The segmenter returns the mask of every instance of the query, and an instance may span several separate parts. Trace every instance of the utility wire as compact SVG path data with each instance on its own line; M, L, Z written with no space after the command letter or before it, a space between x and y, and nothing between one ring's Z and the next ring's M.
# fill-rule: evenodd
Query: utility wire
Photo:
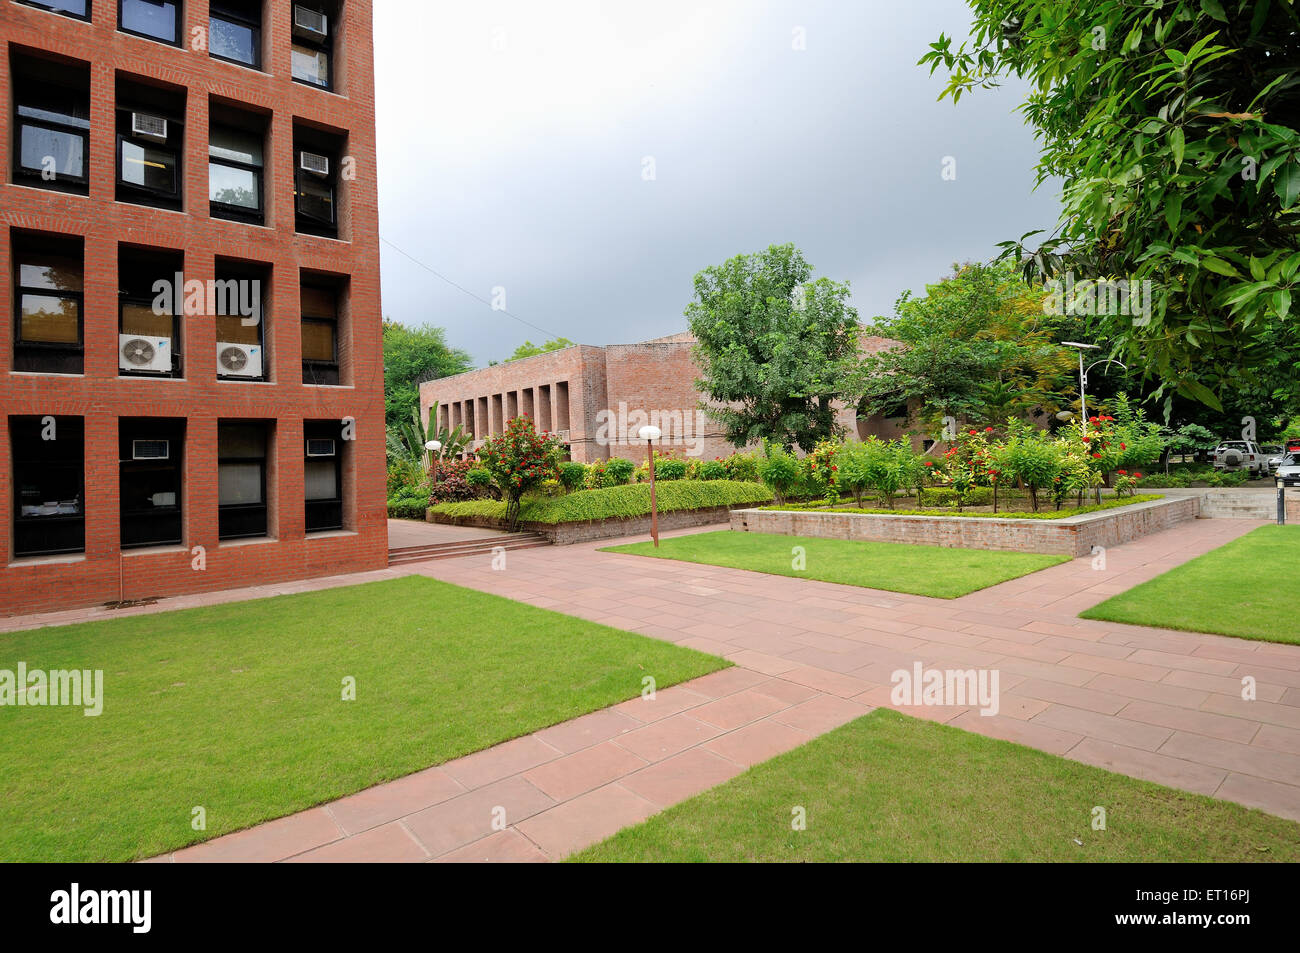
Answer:
M547 336L551 339L559 338L559 335L518 316L503 308L495 307L489 300L478 295L454 281L418 259L381 235L380 240L403 256L431 274L477 301L489 307L495 312L502 313L514 320Z

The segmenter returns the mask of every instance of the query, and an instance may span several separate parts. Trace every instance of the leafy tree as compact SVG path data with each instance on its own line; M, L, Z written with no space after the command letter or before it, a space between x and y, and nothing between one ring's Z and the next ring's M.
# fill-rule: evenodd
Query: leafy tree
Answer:
M842 396L846 375L856 358L861 331L855 310L848 304L849 286L824 277L811 280L812 268L793 244L784 244L753 254L743 254L699 272L694 278L694 299L684 313L697 340L696 355L702 376L697 385L707 397L704 410L723 427L727 438L738 448L767 438L788 449L796 446L810 452L818 441L838 434L833 403Z
M542 345L536 345L528 340L516 348L514 352L504 360L512 361L574 346L576 343L564 337L561 337L547 341ZM490 361L488 366L494 366L501 362Z
M428 325L418 328L411 328L392 320L384 320L383 335L386 419L390 427L409 422L412 410L419 407L419 384L424 381L464 372L472 368L473 363L469 353L447 346L445 329Z
M1054 234L1037 240L1033 231L1002 247L1022 262L1025 276L1150 280L1150 306L1132 314L1095 314L1090 317L1098 338L1112 341L1115 355L1140 368L1171 419L1175 395L1219 409L1225 396L1251 386L1271 393L1281 386L1292 402L1300 391L1300 339L1290 312L1300 264L1300 139L1297 127L1300 87L1294 74L1300 45L1300 19L1293 3L1282 0L969 0L975 14L971 38L954 51L951 38L941 35L920 62L950 75L943 94L957 102L965 92L1014 76L1032 87L1023 109L1041 144L1037 182L1058 179L1063 183L1063 216Z
M509 420L503 433L491 436L479 451L480 464L487 470L507 503L506 518L510 533L517 528L521 499L524 493L548 480L559 479L559 464L563 449L555 435L539 433L529 417L519 416Z

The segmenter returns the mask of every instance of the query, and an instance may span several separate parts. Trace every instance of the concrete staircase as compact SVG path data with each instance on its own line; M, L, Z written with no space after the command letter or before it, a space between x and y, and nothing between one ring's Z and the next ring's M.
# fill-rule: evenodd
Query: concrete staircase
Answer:
M390 548L388 561L390 567L432 560L445 559L474 555L491 555L495 549L520 550L552 545L547 538L535 533L522 532L432 544Z
M1275 520L1277 515L1277 505L1275 492L1271 489L1213 489L1205 492L1201 499L1200 517L1218 519L1244 519Z

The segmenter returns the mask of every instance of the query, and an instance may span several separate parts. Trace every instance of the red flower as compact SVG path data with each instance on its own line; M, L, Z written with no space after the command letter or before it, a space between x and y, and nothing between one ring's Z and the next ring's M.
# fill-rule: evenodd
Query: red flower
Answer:
M1134 473L1134 478L1137 479L1141 479L1143 476L1143 474L1139 472L1135 472L1137 473Z
M1126 444L1121 442L1120 446L1121 450L1126 450Z
M1083 436L1081 440L1085 443L1089 443L1091 440L1091 438L1087 436Z
M1120 469L1122 470L1117 470L1118 474L1126 476L1128 475L1126 470Z
M925 461L925 466L928 467L933 467L934 465L935 464L931 461Z
M973 429L969 431L970 436L971 435L977 435L977 431Z
M985 431L986 433L990 433L994 432L994 428L990 426L991 427L986 427Z
M1102 458L1102 454L1098 453L1094 453L1092 456L1097 459L1101 459Z

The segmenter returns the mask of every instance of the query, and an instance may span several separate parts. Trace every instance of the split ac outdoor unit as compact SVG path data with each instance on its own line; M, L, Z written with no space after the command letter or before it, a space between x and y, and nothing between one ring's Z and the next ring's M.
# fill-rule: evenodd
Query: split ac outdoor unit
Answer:
M169 441L165 439L139 439L132 441L132 459L137 461L146 460L169 460Z
M263 373L262 347L255 345L218 342L217 347L218 371L221 376L234 377L259 378Z
M132 134L138 137L153 140L164 144L168 137L168 121L163 118L147 114L133 112L131 116Z
M119 334L119 368L126 371L141 372L168 373L172 370L171 349L171 342L169 338L148 337L140 335Z
M324 13L301 5L294 5L294 28L297 33L315 39L322 39L328 36L328 18Z
M303 171L320 176L328 176L330 166L329 157L304 151L300 154L300 166Z
M328 438L309 438L306 442L306 456L310 458L333 458L336 454L335 443L334 439Z

